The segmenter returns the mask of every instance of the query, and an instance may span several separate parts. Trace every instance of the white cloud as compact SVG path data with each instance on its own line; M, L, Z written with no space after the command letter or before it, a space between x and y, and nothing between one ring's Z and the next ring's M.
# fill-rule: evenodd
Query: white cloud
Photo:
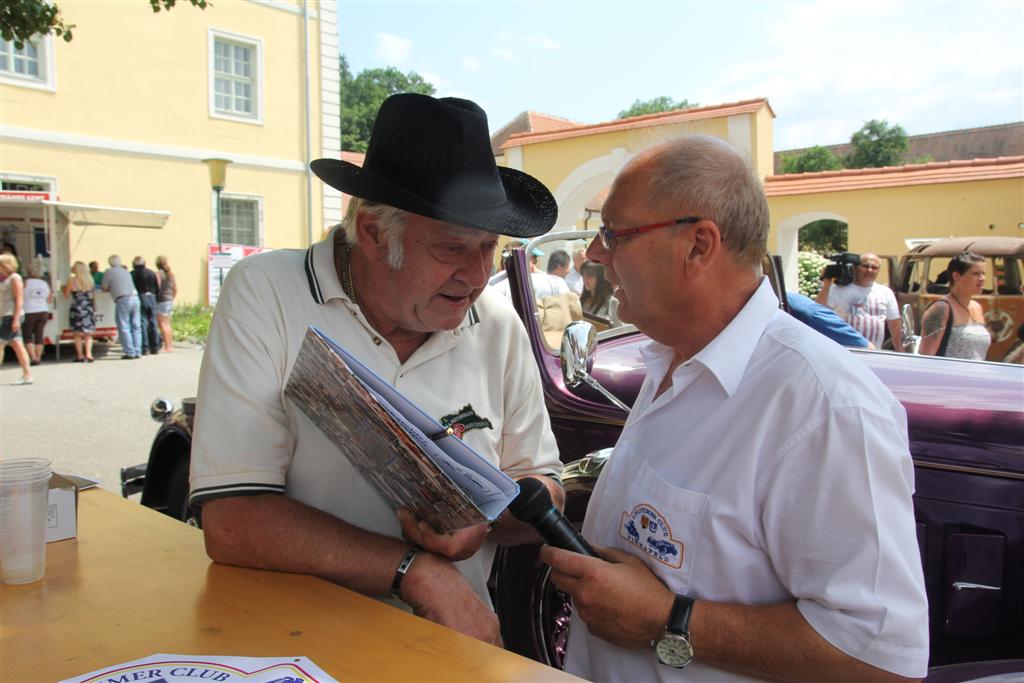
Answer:
M952 14L928 24L926 40L907 32L921 22L921 14L914 5L891 4L813 3L787 6L765 30L766 41L761 58L710 69L704 90L694 95L701 104L714 104L762 96L768 97L777 115L773 144L780 149L844 142L869 119L882 118L905 127L912 134L943 130L956 123L957 111L991 105L1011 105L1005 109L993 106L992 117L1024 102L1022 51L1018 31L1004 30L993 14L975 18L960 5L938 5L932 11ZM1011 113L1008 120L1021 118Z
M405 62L411 53L413 46L412 41L389 33L377 33L378 43L376 53L377 57L389 65L399 65Z
M423 79L435 87L435 89L440 89L444 85L445 81L440 75L427 71L421 71L419 72Z
M560 44L548 36L541 34L535 34L529 37L528 41L530 44L537 45L545 49L552 50L561 48Z
M461 65L464 70L473 72L477 72L481 71L481 63L476 57L470 56L462 59Z
M489 51L491 55L505 62L518 62L518 57L514 52L510 50L499 48L493 48Z

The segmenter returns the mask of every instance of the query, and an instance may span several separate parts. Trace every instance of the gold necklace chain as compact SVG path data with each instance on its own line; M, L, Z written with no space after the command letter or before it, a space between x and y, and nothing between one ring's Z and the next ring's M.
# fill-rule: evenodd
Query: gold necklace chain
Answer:
M340 253L341 269L341 283L344 291L353 303L358 305L358 301L355 292L352 278L350 253L352 249L351 245L346 243Z

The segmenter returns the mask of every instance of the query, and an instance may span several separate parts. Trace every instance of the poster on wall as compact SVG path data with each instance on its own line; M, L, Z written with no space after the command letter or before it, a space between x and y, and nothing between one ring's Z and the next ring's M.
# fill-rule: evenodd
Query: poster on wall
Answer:
M272 250L268 248L244 245L222 244L219 248L217 243L210 243L208 247L208 304L212 306L216 305L220 290L221 284L232 266L243 258L255 254Z

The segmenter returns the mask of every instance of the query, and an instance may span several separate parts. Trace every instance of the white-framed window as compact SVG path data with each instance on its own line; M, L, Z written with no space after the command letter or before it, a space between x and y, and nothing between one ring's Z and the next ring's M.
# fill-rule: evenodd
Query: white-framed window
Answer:
M233 244L252 246L262 246L263 237L262 222L262 197L245 195L230 195L223 192L220 197L220 243ZM214 228L215 232L213 241L217 242L215 222Z
M25 42L21 48L17 48L14 41L0 39L0 82L32 88L54 90L55 86L53 56L53 47L51 36L37 36Z
M213 29L209 31L209 80L210 116L251 123L262 123L262 43L260 39Z

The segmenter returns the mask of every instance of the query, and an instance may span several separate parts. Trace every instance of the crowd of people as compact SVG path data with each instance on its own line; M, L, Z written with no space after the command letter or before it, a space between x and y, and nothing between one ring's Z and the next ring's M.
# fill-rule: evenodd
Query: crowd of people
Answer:
M130 273L122 264L120 256L113 254L108 259L109 268L102 272L97 261L72 263L68 279L57 286L68 308L68 317L75 353L74 363L94 363L93 341L97 326L96 290L108 292L114 301L116 325L124 359L135 359L142 355L173 351L173 332L170 321L177 290L175 277L166 256L157 256L155 271L147 268L143 256L135 256ZM34 382L31 368L42 363L45 340L45 327L55 304L54 290L40 260L34 260L22 269L13 244L5 244L0 260L0 362L8 344L12 347L23 375L15 384L28 385Z

